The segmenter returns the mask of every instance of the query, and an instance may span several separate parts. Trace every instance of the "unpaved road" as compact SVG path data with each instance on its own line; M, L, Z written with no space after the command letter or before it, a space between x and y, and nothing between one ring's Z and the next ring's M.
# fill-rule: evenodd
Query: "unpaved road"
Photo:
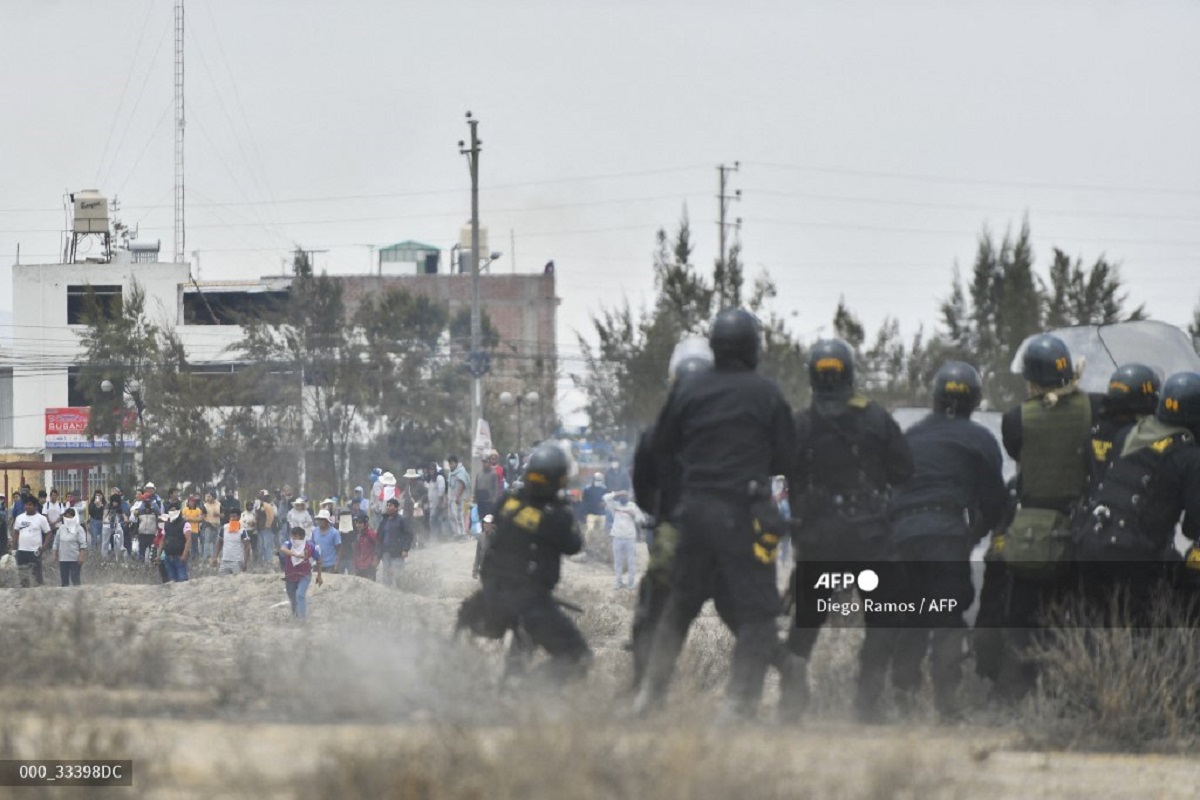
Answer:
M231 797L683 797L1008 798L1197 797L1200 761L1181 757L1022 752L1020 731L1008 726L905 724L865 727L842 721L836 707L847 683L845 662L833 662L817 676L841 687L816 686L830 709L795 730L765 724L716 729L711 717L729 641L711 614L696 623L674 702L663 718L638 723L625 717L626 639L633 595L612 590L612 577L601 565L566 563L561 594L588 607L580 622L598 653L591 678L562 698L499 697L493 687L503 654L495 644L444 644L457 602L471 590L471 545L447 544L416 551L399 592L338 575L310 595L312 619L303 627L289 621L281 583L275 574L198 579L185 586L107 585L75 590L0 590L0 631L35 617L41 626L67 625L102 658L135 676L139 662L159 678L106 679L76 664L82 678L54 680L56 650L72 639L48 637L45 653L25 633L10 658L46 659L45 679L6 682L0 705L0 758L100 757L137 759L135 788L80 791L72 796ZM0 796L48 796L44 790L0 790Z

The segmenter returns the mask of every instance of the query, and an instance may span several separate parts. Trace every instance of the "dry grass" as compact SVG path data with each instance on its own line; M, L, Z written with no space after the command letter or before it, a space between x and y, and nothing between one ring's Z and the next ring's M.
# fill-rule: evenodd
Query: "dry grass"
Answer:
M1178 596L1168 591L1156 594L1146 626L1131 627L1121 597L1114 597L1110 613L1117 624L1106 628L1097 611L1071 601L1053 613L1058 621L1032 652L1041 667L1041 687L1033 715L1021 721L1031 742L1040 746L1141 751L1145 750L1178 751L1190 748L1200 736L1200 618L1193 607L1178 601Z

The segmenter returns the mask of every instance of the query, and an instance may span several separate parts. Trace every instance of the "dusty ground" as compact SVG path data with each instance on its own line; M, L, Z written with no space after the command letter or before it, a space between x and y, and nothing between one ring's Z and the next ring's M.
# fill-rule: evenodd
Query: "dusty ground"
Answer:
M1200 782L1200 761L1174 757L1026 752L1016 721L978 713L971 724L949 727L922 722L863 727L847 721L857 631L843 630L824 636L814 668L817 696L813 716L798 730L763 724L720 729L712 722L726 668L728 637L710 613L693 630L670 707L660 718L638 723L627 718L628 655L624 651L633 593L612 591L610 574L601 565L566 563L560 595L587 608L579 620L597 652L588 683L559 696L496 691L503 650L496 644L449 641L456 603L475 586L469 576L473 545L446 544L416 551L398 591L340 575L310 593L311 618L305 626L291 622L279 575L254 574L230 578L200 577L184 585L105 583L77 589L0 590L0 758L134 757L136 787L90 791L87 796L215 797L709 797L970 798L981 797L1193 797ZM92 578L123 581L139 578L134 572L112 571Z

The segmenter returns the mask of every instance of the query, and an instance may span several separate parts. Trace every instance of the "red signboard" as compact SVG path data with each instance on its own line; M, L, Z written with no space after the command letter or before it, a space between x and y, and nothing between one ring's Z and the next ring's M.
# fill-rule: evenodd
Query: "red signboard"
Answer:
M58 448L109 447L108 437L96 437L94 443L88 436L87 432L90 415L90 407L45 408L45 438L47 447ZM134 432L136 425L136 412L127 409L125 419L124 432L121 438L124 446L134 446L136 441Z
M68 407L66 408L46 408L45 413L45 432L47 437L72 434L86 436L90 413L90 407Z

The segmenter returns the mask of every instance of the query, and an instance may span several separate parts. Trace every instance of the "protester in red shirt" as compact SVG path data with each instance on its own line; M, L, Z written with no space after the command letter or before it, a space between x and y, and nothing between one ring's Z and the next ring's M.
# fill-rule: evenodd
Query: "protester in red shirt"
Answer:
M358 534L354 544L354 569L357 576L375 581L380 557L376 532L369 527L367 517L357 514L354 519L355 530Z
M319 586L323 585L321 562L316 557L316 551L312 543L306 540L306 534L304 528L296 527L291 529L289 538L280 548L279 553L283 558L285 586L294 616L303 620L307 613L306 597L313 570L312 565L315 559L317 576L315 583Z

